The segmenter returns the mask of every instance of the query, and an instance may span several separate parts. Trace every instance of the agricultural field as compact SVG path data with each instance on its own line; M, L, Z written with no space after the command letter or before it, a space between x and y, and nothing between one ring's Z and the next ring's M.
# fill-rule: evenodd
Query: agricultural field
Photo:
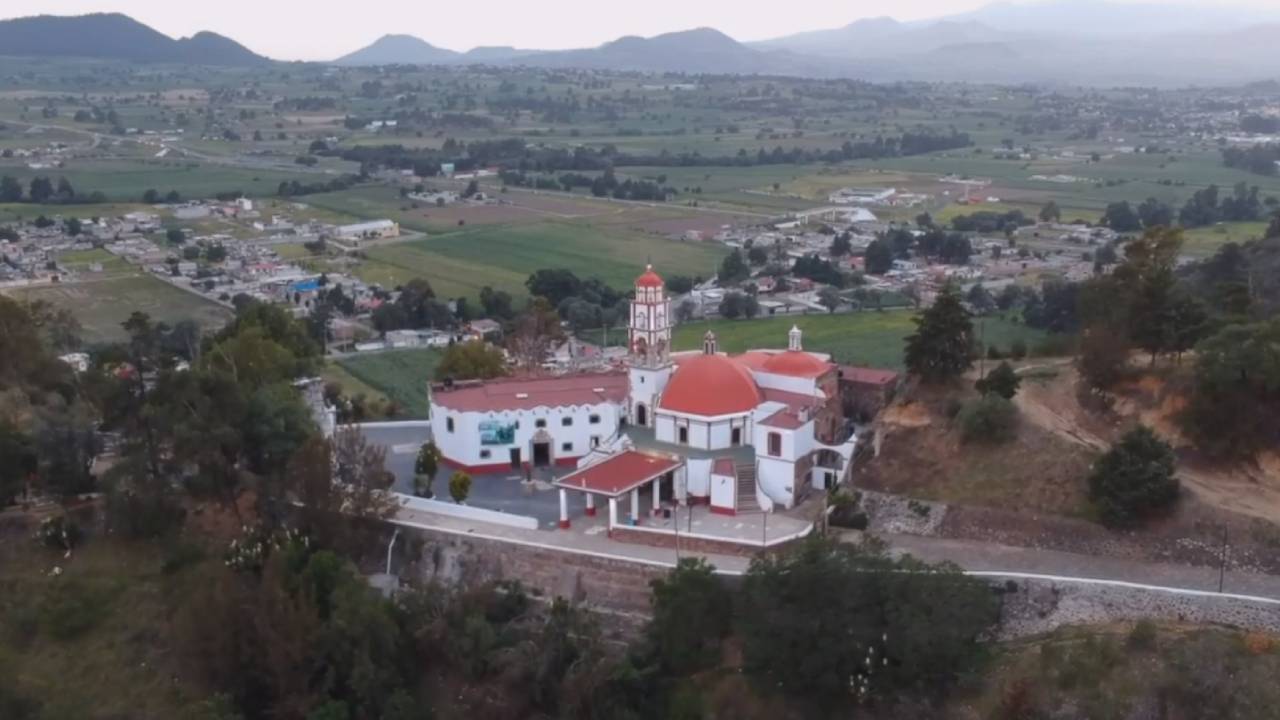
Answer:
M806 350L831 354L835 361L845 364L901 370L904 340L914 331L912 311L895 311L805 315L739 320L719 320L688 323L677 328L673 342L675 350L690 350L700 348L704 334L709 330L715 332L721 351L740 352L755 348L786 347L788 330L794 325L803 331L803 343ZM987 317L982 323L981 331L986 345L1006 351L1015 340L1023 340L1032 350L1048 336L1044 333L1003 317Z
M56 178L65 177L79 193L102 192L108 200L115 202L138 202L147 189L155 189L163 194L175 189L183 198L207 198L219 193L237 191L253 197L276 195L280 182L288 180L314 181L317 176L313 174L205 163L193 160L111 158L107 159L84 158L68 161L65 167L35 170L16 164L0 164L0 174L16 177L25 184L37 176Z
M230 310L172 286L164 281L147 275L129 275L64 285L53 285L11 290L7 294L30 301L43 300L72 311L82 325L84 342L91 344L120 341L127 338L121 325L133 311L148 313L154 321L172 324L182 320L194 320L207 329L220 328L231 316Z
M439 296L474 298L485 285L521 296L525 294L524 282L533 271L543 268L565 268L582 277L598 277L618 289L627 289L648 261L670 273L713 274L725 252L723 246L708 243L682 242L626 230L602 229L588 222L547 222L533 224L474 228L403 243L378 246L367 250L368 260L357 272L363 280L393 287L417 276L429 279Z
M407 349L346 356L333 362L342 372L401 406L403 415L410 418L426 418L429 413L429 405L427 396L428 384L442 355L441 351L433 349ZM359 386L348 386L341 374L332 374L325 377L341 383L348 394L368 392Z
M1206 227L1184 230L1183 254L1195 257L1206 257L1212 255L1221 246L1231 242L1239 244L1261 238L1267 229L1267 222L1241 222L1237 223L1223 223Z
M125 260L102 249L96 248L89 250L64 252L58 258L58 263L63 267L81 274L81 279L98 279L135 274L137 270ZM94 272L91 268L96 265L101 266L100 271Z

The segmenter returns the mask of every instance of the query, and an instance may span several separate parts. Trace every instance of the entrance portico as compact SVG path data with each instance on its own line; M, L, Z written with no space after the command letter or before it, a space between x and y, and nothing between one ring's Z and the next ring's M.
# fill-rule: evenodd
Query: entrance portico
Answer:
M635 525L640 523L640 492L644 485L651 484L653 489L653 511L657 513L661 502L661 483L665 479L684 471L684 461L677 457L628 450L609 457L571 473L554 482L560 492L560 527L567 530L571 525L568 507L568 491L585 494L586 515L594 517L596 496L608 500L608 527L610 531L618 524L618 499L630 495L630 524Z

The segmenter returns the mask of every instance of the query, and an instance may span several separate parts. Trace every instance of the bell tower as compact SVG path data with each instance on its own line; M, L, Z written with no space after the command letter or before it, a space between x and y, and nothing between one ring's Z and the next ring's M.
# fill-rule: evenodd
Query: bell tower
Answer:
M628 359L630 393L627 413L632 424L650 427L654 425L654 411L673 369L670 345L672 330L671 304L665 293L665 283L649 264L635 282L635 297L630 306Z

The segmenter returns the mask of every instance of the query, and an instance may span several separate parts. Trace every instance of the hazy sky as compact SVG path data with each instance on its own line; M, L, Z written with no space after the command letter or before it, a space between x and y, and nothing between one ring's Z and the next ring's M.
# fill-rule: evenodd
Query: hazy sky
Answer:
M801 31L836 27L860 18L890 15L900 20L922 19L975 9L991 0L790 0L642 0L638 2L586 0L228 0L204 3L181 0L2 0L0 18L39 14L79 14L93 12L123 12L174 37L209 29L233 38L255 51L279 59L326 60L356 50L386 33L410 33L441 47L464 51L478 45L501 45L545 49L595 46L623 35L648 35L710 25L740 40L757 40ZM1280 0L1235 0L1231 3L1263 8L1274 7ZM1224 0L1181 0L1199 4L1222 5Z

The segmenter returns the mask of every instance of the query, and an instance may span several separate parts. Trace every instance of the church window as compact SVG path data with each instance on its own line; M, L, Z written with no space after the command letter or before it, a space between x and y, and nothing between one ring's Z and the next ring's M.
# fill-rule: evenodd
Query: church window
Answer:
M451 433L455 431L454 430L455 426L453 417L446 417L446 430Z
M782 438L780 433L774 432L770 432L768 435L768 454L772 456L778 457L782 455Z
M593 414L589 416L589 424L600 424L600 416L597 414Z
M535 422L535 427L540 429L546 427L546 419L536 419Z
M564 442L561 446L561 450L565 452L571 452L573 449L573 442Z
M573 425L573 418L566 416L561 419L561 425L564 427L569 427Z
M683 426L678 428L678 442L681 444L688 444L688 428Z
M478 456L482 459L488 459L492 456L490 450L486 449L481 449Z

